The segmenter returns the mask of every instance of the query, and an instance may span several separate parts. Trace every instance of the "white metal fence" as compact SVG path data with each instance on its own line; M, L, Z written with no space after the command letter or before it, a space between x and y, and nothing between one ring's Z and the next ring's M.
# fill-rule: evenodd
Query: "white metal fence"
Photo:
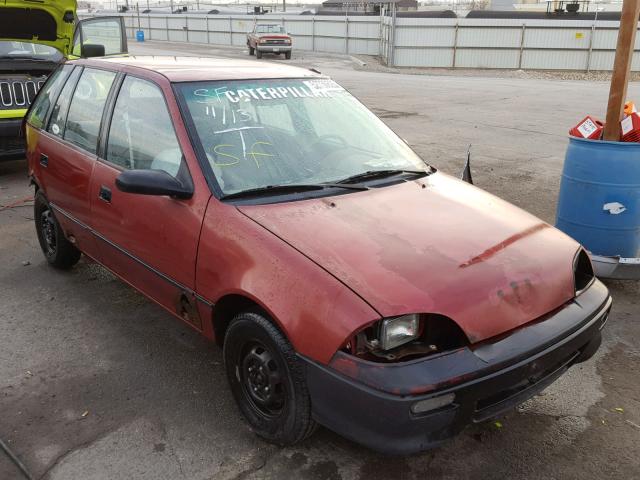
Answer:
M154 14L145 15L123 14L129 37L133 39L138 28L143 31L147 40L242 46L246 44L246 34L256 21L282 23L294 39L294 49L351 54L378 55L387 64L400 67L492 68L515 69L611 70L615 53L618 21L466 19L417 18L384 16L311 16L289 15L267 17L175 14L162 15ZM640 71L640 34L637 40L631 70Z

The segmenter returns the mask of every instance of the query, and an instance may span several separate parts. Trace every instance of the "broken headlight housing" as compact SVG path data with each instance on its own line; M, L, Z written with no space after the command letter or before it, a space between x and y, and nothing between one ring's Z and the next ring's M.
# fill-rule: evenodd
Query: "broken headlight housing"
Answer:
M399 316L382 319L367 326L356 333L346 342L343 350L354 355L374 361L397 361L420 357L443 351L455 349L468 345L468 338L456 323L447 317L435 314L407 314Z
M591 285L595 279L595 276L590 258L584 248L580 248L574 258L573 266L574 274L574 282L575 296L579 295Z

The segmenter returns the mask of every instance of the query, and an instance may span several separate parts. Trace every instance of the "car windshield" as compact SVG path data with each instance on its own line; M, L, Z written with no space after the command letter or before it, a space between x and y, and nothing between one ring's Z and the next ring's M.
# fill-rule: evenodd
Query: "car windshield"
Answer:
M47 60L57 62L61 60L63 56L59 51L52 47L27 42L13 41L0 41L0 59L8 59L24 58L40 60Z
M180 95L195 127L200 154L205 156L224 195L246 190L277 185L335 183L366 172L396 170L425 171L430 168L394 133L384 123L344 89L330 79L285 79L277 80L185 83L178 84Z
M257 25L256 28L256 33L278 33L282 34L286 32L285 31L284 27L280 25L275 24L273 25Z

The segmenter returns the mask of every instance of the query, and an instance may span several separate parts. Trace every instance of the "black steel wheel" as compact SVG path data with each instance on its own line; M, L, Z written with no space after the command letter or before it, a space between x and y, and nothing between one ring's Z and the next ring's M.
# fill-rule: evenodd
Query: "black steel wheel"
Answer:
M260 50L256 49L255 54L256 52L256 57L257 59L261 59L262 57L262 52Z
M285 52L285 57L288 61L289 58L290 60L292 55L291 51L287 51L289 52Z
M268 441L282 445L295 444L310 435L315 430L315 423L311 417L311 406L303 369L290 344L284 336L267 318L257 313L248 312L237 315L230 324L224 339L224 357L226 373L235 399L242 413L254 432Z
M286 374L274 359L274 354L259 341L247 342L243 349L238 351L239 355L235 363L241 367L235 373L240 376L240 381L243 388L246 400L256 412L267 417L274 417L280 414L286 406Z
M249 50L249 55L252 56L254 55L255 51L254 47L248 46Z
M65 236L59 224L51 207L42 192L38 191L35 196L34 203L34 219L39 242L46 259L52 265L57 268L64 269L68 269L77 263L80 258L81 253Z

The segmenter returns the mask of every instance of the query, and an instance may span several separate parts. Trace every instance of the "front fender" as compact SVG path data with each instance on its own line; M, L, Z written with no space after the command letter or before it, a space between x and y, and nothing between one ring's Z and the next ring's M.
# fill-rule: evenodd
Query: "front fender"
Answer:
M238 211L235 207L223 203L212 197L208 206L202 229L196 271L196 289L199 295L211 302L230 293L244 295L259 304L269 313L289 339L297 352L326 365L351 333L360 327L379 318L378 313L344 284L289 245Z

